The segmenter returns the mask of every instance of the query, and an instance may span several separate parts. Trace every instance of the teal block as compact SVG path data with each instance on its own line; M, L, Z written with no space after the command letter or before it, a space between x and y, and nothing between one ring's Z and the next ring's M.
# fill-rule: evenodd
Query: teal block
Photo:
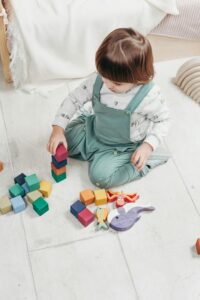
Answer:
M22 187L17 183L16 184L12 186L9 188L9 192L12 198L13 197L22 196L22 198L25 194L25 193Z
M63 173L57 176L52 169L51 172L52 176L56 182L59 182L65 179L66 179L67 176L65 171L64 173Z
M36 190L40 188L40 183L36 175L37 174L33 174L29 176L27 176L25 177L25 181L28 187L30 192Z
M47 202L41 197L39 198L33 202L33 208L38 214L39 215L41 216L42 215L49 210L49 206Z

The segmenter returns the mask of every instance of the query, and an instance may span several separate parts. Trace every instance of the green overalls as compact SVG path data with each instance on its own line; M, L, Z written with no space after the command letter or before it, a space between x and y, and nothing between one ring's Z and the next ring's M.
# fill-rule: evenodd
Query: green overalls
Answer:
M68 144L69 156L81 160L85 160L89 161L89 176L94 185L103 188L108 188L121 185L144 176L149 171L150 167L146 165L142 171L138 172L131 162L131 156L136 149L143 141L134 144L130 139L130 132L131 116L133 112L138 106L153 86L153 82L143 85L129 103L126 109L122 110L108 107L100 102L100 92L103 82L100 76L98 75L94 84L92 100L94 115L82 115L70 123L65 130L65 134ZM161 161L157 162L157 165L163 163L162 159Z

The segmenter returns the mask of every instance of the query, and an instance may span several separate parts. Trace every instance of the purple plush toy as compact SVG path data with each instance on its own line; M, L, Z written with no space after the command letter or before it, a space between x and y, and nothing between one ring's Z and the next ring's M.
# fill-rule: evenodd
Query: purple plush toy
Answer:
M118 231L124 231L129 229L139 220L141 216L139 214L140 212L145 211L152 211L156 209L152 206L151 205L141 206L137 206L133 203L132 203L124 205L124 206L117 209L112 210L109 214L107 220L111 228Z

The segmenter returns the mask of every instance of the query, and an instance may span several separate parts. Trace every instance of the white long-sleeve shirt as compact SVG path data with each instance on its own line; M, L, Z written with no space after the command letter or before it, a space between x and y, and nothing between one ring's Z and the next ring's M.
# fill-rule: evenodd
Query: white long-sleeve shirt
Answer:
M154 150L156 149L168 132L170 122L169 111L165 101L161 93L159 86L156 83L131 115L130 141L137 142L143 140L151 145ZM94 73L83 83L66 97L62 103L58 111L54 120L53 125L57 125L65 129L68 124L74 119L83 113L90 114L94 114L92 106L92 100L93 88L97 74ZM125 93L117 93L110 91L104 83L100 92L100 102L110 107L123 110L125 109L133 97L137 92L141 86L138 86Z

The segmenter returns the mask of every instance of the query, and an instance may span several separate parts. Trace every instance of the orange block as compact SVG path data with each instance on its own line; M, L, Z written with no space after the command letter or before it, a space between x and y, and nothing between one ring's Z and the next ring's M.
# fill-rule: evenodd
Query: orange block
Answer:
M58 169L55 167L53 163L51 163L51 168L57 176L61 174L66 173L66 166L62 167Z
M4 167L3 162L0 161L0 172L3 171Z
M87 189L80 192L80 198L81 202L82 202L86 205L88 205L94 202L95 198L93 191L89 189Z

